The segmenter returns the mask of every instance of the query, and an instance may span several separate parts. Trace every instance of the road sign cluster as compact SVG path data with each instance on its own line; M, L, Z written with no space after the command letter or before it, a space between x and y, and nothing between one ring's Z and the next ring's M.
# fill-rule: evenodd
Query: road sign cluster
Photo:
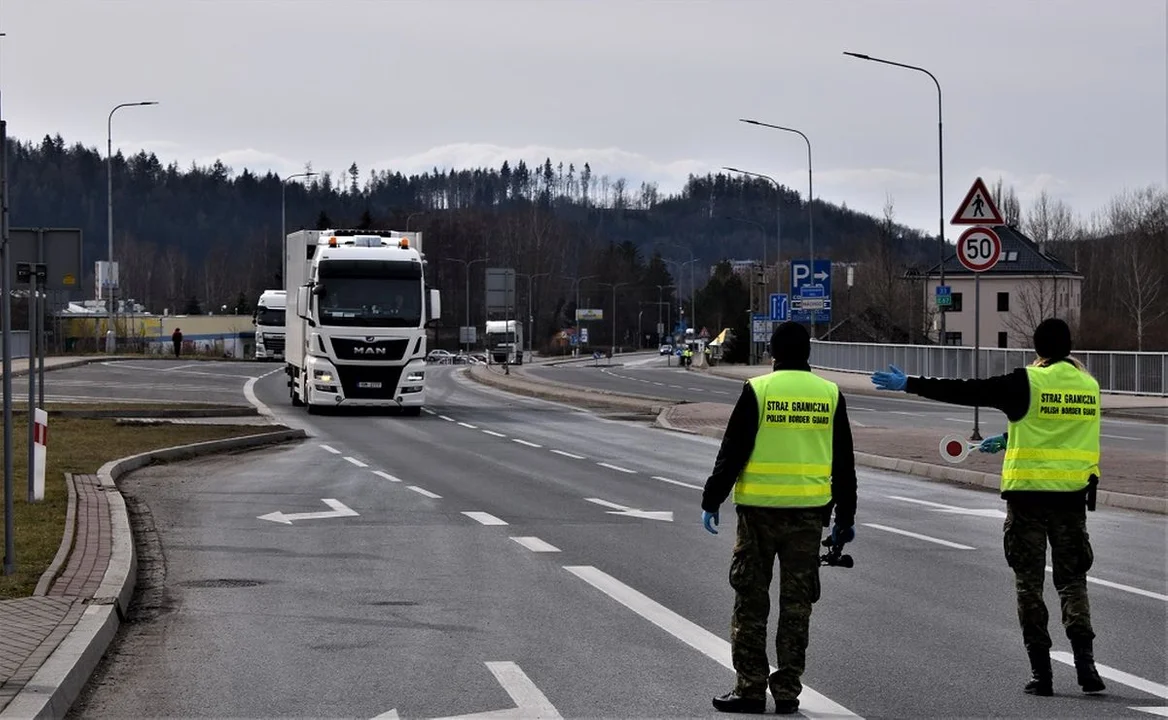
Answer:
M1004 220L982 178L978 176L951 220L951 224L972 226L963 232L958 241L957 254L958 259L964 267L975 273L985 272L993 268L999 260L1002 252L1001 240L991 226L1004 225Z
M815 259L813 268L811 260L792 260L791 266L790 320L802 323L829 323L831 319L832 300L831 283L831 259Z

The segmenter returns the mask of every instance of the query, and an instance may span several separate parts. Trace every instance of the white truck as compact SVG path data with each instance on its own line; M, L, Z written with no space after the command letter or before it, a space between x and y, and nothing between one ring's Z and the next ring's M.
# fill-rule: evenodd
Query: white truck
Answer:
M523 361L523 342L522 323L512 320L487 320L485 330L485 342L488 358L492 363L521 365Z
M310 414L324 407L395 407L408 415L418 416L425 401L426 328L441 317L439 290L427 287L421 232L346 230L302 230L287 236L286 279L289 310L286 314L286 370L291 401L294 406L306 405Z
M260 360L279 360L284 358L285 344L285 326L286 290L264 290L259 299L252 319L256 329L255 336L255 359Z

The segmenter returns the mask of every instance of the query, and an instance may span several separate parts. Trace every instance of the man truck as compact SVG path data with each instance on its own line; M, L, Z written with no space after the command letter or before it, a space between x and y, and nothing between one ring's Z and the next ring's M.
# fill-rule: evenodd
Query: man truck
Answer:
M286 290L264 290L259 298L252 322L256 326L255 341L255 359L260 360L279 360L284 358L285 340L285 320Z
M492 363L504 364L521 365L523 361L523 343L522 324L514 320L487 320L485 330L485 341L488 357Z
M425 401L426 330L441 314L439 290L427 287L421 232L357 230L303 230L287 235L286 266L288 309L286 316L286 370L291 403L313 413L324 407L384 407L400 409L406 415L418 416Z

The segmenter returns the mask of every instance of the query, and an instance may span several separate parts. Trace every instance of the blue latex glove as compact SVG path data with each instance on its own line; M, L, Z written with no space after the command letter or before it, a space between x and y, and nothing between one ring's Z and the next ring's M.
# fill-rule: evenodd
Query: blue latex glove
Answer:
M872 383L880 390L903 391L907 383L907 377L900 369L893 365L889 365L890 372L874 372L871 378Z
M719 519L719 512L712 513L703 510L702 515L702 522L705 529L712 534L718 534L718 531L713 527L718 525Z
M845 528L841 528L836 524L832 530L831 537L832 543L837 546L845 544L855 539L855 532L854 527Z
M996 453L1005 449L1007 444L1007 439L1004 434L985 438L978 448L980 452L987 453Z

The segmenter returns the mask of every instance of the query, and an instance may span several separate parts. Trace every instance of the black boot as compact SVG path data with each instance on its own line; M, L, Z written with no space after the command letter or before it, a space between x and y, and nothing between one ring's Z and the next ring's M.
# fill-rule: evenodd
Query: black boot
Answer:
M766 710L766 698L747 698L739 696L733 692L713 698L713 707L721 712L763 714Z
M1106 687L1096 669L1093 657L1093 640L1077 640L1072 642L1072 647L1077 677L1078 682L1083 692L1090 693L1102 692Z
M1030 681L1024 687L1025 693L1041 696L1053 696L1053 676L1049 651L1045 649L1029 649L1028 653L1032 674Z
M775 714L794 714L798 712L799 706L799 699L781 699L775 698Z

